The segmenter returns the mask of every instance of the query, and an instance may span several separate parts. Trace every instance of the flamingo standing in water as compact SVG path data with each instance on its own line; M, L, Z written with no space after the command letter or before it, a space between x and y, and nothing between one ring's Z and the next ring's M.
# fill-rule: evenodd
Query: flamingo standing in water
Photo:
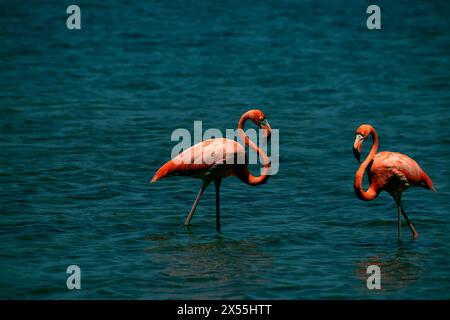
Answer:
M402 193L411 186L418 186L435 191L432 181L428 176L420 167L415 160L403 154L394 152L383 152L377 153L378 145L378 136L374 128L370 125L364 124L359 127L356 131L356 137L353 148L354 157L360 162L360 155L363 142L371 135L373 140L373 144L369 154L356 172L354 186L355 192L358 198L362 200L369 201L375 199L381 191L386 190L394 199L397 207L398 221L398 236L401 240L401 214L403 215L412 232L414 241L419 236L410 220L406 214L401 201ZM362 185L363 176L367 170L369 181L369 187L367 191L364 191Z
M238 123L238 134L245 144L256 151L262 161L263 169L260 176L253 176L249 171L247 165L245 150L242 145L232 139L218 138L206 140L199 143L184 151L165 164L156 172L151 181L153 183L165 177L174 176L189 176L201 179L202 183L200 189L192 207L185 221L185 226L189 225L203 193L207 186L214 180L216 192L216 229L220 232L220 188L221 180L229 176L236 176L245 183L251 185L257 185L265 183L269 179L270 161L266 153L252 142L244 132L244 123L249 119L263 131L266 139L270 139L271 132L271 128L265 117L264 113L259 110L250 110L243 114Z

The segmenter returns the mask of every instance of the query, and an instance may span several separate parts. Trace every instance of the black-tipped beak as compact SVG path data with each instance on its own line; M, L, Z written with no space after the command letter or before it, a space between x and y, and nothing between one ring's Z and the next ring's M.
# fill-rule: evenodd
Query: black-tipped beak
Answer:
M353 149L353 153L358 162L360 162L360 156L363 140L364 142L364 138L362 135L358 134L355 139Z
M264 132L264 135L267 140L270 139L271 135L271 128L267 120L265 118L261 123L261 125L260 125Z

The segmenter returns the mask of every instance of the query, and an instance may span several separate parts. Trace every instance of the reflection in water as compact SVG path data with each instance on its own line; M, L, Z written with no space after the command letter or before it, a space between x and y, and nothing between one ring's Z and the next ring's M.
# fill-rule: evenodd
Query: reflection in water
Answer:
M381 273L381 283L382 291L391 291L409 286L416 282L420 277L425 267L425 255L414 251L414 247L410 243L406 244L399 242L393 251L387 251L378 253L363 260L358 263L357 273L359 278L365 283L369 275L366 272L368 265L376 265L380 267Z
M185 294L185 298L202 299L213 299L215 291L220 297L237 298L245 298L237 294L242 286L246 285L246 297L251 297L252 293L257 292L270 280L267 272L272 268L272 257L263 251L254 243L243 240L231 240L217 234L214 238L208 238L201 243L196 235L189 232L190 241L177 242L175 238L170 238L163 236L154 236L147 238L156 244L146 250L151 255L151 261L161 266L160 276L164 279L166 290L165 294L179 296ZM213 295L205 296L205 290L208 286L212 290L206 290ZM180 291L173 291L176 287ZM187 281L190 285L186 286Z

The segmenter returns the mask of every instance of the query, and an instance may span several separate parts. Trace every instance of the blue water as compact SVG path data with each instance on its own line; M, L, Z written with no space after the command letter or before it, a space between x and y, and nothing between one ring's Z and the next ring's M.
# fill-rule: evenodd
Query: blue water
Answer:
M39 299L177 299L253 298L276 299L415 299L450 298L450 217L449 213L450 139L448 133L450 118L450 5L444 1L378 1L382 14L382 30L370 31L365 27L367 2L329 1L202 1L110 1L95 5L81 1L82 29L76 32L65 29L66 5L48 1L0 1L0 298ZM174 128L193 129L193 120L203 120L203 128L235 128L241 113L256 106L262 109L273 127L280 129L280 170L267 184L252 188L231 177L222 183L222 233L215 232L214 187L207 188L189 229L182 225L198 190L200 181L179 176L149 185L149 179L168 158L175 143L169 139ZM358 166L352 152L355 129L362 123L371 123L380 134L380 149L401 152L414 157L435 183L437 193L415 188L404 194L404 205L421 237L413 242L405 225L402 242L397 241L395 203L384 193L371 203L358 200L353 192L353 178ZM369 291L366 287L366 267L371 264L381 265L382 291ZM66 267L72 264L81 266L81 290L66 289Z

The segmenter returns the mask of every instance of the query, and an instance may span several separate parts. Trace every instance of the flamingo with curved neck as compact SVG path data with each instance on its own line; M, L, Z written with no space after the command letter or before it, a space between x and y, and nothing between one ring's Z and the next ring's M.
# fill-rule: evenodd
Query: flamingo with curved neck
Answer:
M266 138L270 140L271 128L264 114L261 110L250 110L243 114L238 123L238 134L245 144L258 153L263 166L260 176L253 176L248 169L245 150L243 146L236 141L230 139L222 138L209 139L201 142L184 151L165 164L156 172L151 181L153 183L163 178L173 176L188 176L201 179L202 183L199 191L192 207L185 221L185 226L189 225L204 191L209 184L214 180L216 191L216 229L220 232L220 188L221 180L229 176L236 176L245 183L253 186L266 183L270 176L270 160L266 153L258 146L245 134L244 125L247 120L250 120L261 129L262 129Z
M419 236L404 210L401 198L403 192L412 186L418 186L435 191L432 181L421 167L412 158L400 153L388 151L377 153L379 141L377 133L374 128L370 125L365 124L360 126L356 131L356 138L353 147L353 153L357 160L360 161L360 155L363 142L371 135L373 142L370 152L357 171L355 177L354 186L355 192L358 198L365 201L369 201L375 199L381 191L387 191L394 199L397 207L398 233L399 240L401 237L401 214L403 215L413 235L413 239L417 239ZM365 171L367 172L369 180L369 186L366 192L362 185Z

